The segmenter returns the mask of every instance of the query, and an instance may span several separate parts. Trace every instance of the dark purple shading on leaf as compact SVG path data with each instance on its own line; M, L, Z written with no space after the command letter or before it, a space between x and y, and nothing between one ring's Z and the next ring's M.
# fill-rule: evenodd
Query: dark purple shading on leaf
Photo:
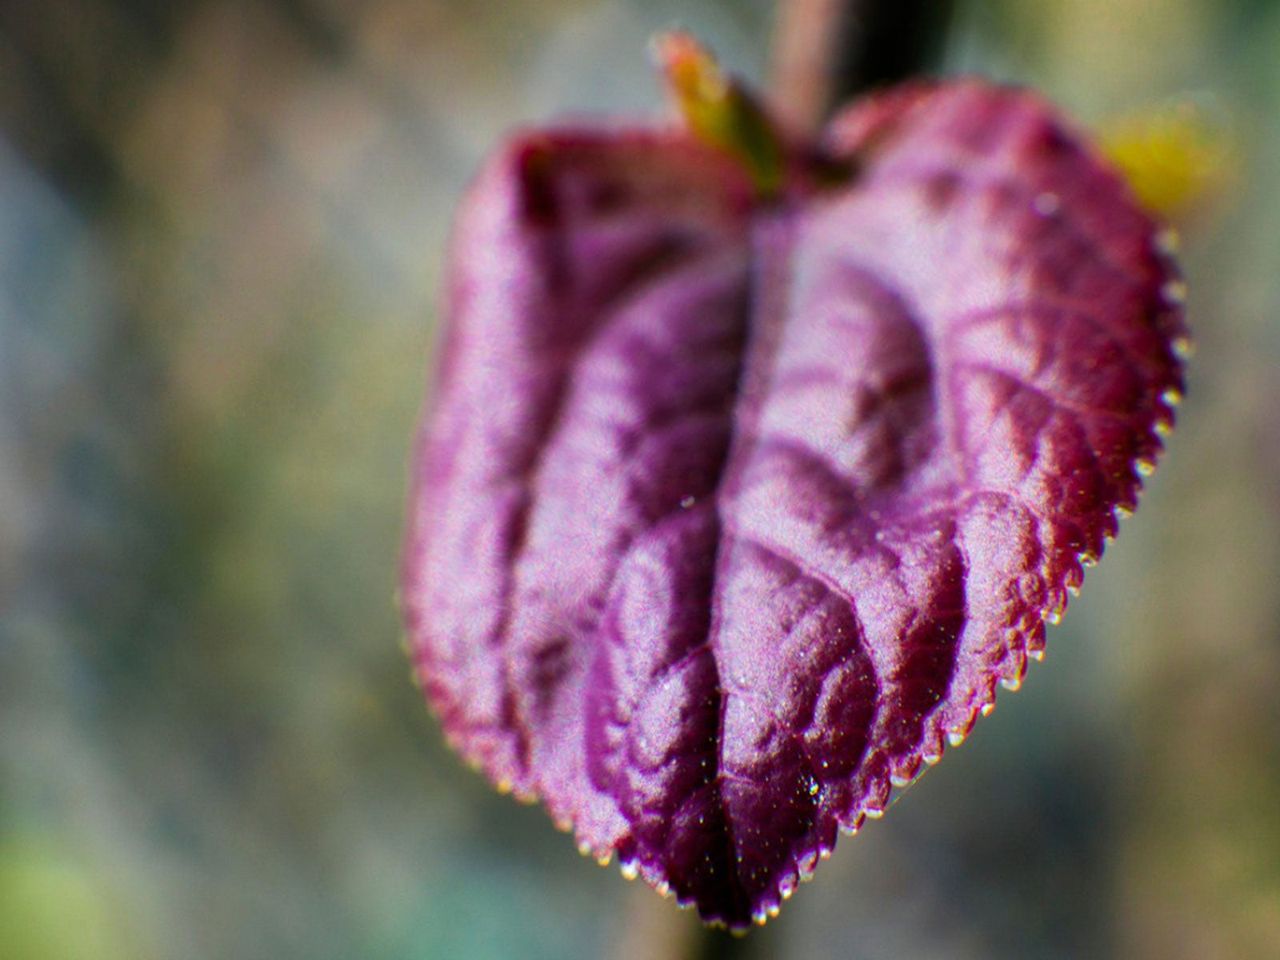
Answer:
M996 682L1016 686L1089 559L1098 557L1159 451L1180 387L1178 281L1126 189L1033 95L971 81L894 91L861 103L834 122L824 149L857 162L854 181L819 193L797 183L779 202L757 206L745 178L726 160L673 131L563 131L519 136L491 162L471 191L454 234L442 364L419 444L404 569L404 604L416 669L453 745L500 786L542 802L588 853L620 861L712 920L740 927L771 914L848 829L883 811L892 783L906 783L994 703Z

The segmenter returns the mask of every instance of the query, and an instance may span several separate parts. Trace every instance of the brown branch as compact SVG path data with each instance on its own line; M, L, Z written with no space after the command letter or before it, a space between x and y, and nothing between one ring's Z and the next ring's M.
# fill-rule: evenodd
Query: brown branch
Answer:
M776 116L800 134L812 134L819 128L836 95L837 75L845 58L841 46L854 16L854 7L865 6L866 0L779 0L776 9L769 87L771 108Z
M936 58L952 8L952 0L779 0L776 16L770 87L770 104L775 114L801 134L815 134L831 109L846 98L870 86L898 81L919 72Z

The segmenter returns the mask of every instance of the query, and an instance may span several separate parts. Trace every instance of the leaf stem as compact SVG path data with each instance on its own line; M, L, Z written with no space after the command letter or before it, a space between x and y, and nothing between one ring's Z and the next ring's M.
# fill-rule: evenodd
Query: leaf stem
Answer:
M779 0L776 12L770 82L772 111L799 134L814 135L833 107L851 95L874 85L898 81L919 71L936 58L954 4L949 0Z
M836 75L841 58L840 45L855 6L864 6L867 0L779 0L776 9L770 76L770 104L775 114L797 132L808 135L817 132L835 95Z

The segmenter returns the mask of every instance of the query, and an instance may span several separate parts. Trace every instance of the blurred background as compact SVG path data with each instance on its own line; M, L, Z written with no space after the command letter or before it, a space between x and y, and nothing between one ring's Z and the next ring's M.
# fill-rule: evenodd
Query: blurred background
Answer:
M424 386L450 211L478 161L511 126L589 112L651 115L660 105L644 52L650 32L679 22L699 32L735 70L761 78L774 11L767 0L9 0L0 3L0 957L16 960L196 958L572 958L665 956L690 921L654 895L581 857L540 811L497 796L449 753L410 679L393 596L409 443ZM1216 186L1181 225L1197 349L1180 427L1139 511L1049 640L1049 656L967 743L833 858L753 943L759 956L822 958L1280 958L1280 3L1273 0L957 0L940 67L1035 84L1093 128L1191 99L1231 148Z

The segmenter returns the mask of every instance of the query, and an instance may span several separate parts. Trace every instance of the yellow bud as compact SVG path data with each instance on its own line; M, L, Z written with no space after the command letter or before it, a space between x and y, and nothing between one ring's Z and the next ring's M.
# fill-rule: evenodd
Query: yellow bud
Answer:
M784 153L778 136L762 107L737 81L723 72L712 54L688 33L670 32L656 36L652 43L652 55L665 80L675 106L692 134L703 143L728 153L744 167L761 196L772 196L781 188L784 170Z
M1103 151L1127 178L1139 202L1152 212L1166 219L1179 219L1223 186L1229 176L1234 150L1220 117L1213 116L1209 109L1190 100L1185 99L1117 118L1103 125L1099 137Z

